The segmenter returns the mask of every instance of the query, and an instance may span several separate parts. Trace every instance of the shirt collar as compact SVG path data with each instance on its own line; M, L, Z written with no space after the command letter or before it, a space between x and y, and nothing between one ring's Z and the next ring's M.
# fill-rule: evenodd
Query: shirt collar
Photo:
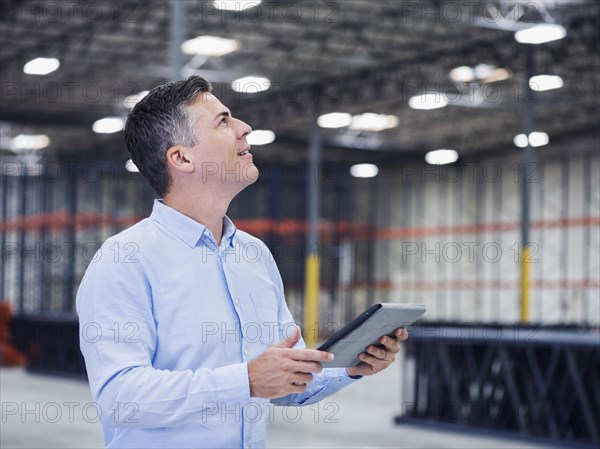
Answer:
M164 226L172 232L192 248L196 246L199 240L206 234L210 234L210 231L202 224L164 204L162 200L157 199L154 202L151 218ZM233 239L237 231L232 221L225 215L223 222L223 236L222 241L227 241L228 245L233 247Z
M233 240L237 231L237 229L231 220L226 216L224 216L223 223L223 233L222 242L227 241L229 247L233 247Z

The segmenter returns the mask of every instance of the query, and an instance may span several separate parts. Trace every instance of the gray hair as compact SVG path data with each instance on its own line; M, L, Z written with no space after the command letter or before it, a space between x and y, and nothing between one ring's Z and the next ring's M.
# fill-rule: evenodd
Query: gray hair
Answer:
M198 76L193 76L185 80L174 82L159 86L151 90L148 95L138 102L128 116L124 132L127 147L132 160L158 196L163 198L169 191L172 182L167 169L166 153L168 149L177 144L192 146L196 144L198 137L195 133L193 127L196 118L188 106L202 93L212 92L212 85L206 80Z

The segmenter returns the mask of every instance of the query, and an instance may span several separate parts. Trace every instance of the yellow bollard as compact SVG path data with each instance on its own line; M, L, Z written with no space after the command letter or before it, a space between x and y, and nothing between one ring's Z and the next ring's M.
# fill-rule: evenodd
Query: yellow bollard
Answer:
M304 339L307 347L314 347L318 341L318 318L320 270L320 264L319 255L312 253L307 256L305 263L305 289L304 320Z
M529 306L530 301L531 265L531 249L527 244L522 251L521 260L521 291L520 318L521 322L526 323L530 321Z

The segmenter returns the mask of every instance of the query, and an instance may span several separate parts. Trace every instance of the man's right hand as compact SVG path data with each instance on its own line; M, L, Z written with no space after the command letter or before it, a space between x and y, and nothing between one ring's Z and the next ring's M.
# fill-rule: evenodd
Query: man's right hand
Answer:
M311 349L293 349L294 345L300 340L301 332L297 325L294 332L290 337L275 344L255 359L248 363L248 370L250 389L250 396L268 399L281 397L294 393L300 393L305 391L308 383L313 379L312 373L319 373L323 370L320 362L333 360L333 353Z

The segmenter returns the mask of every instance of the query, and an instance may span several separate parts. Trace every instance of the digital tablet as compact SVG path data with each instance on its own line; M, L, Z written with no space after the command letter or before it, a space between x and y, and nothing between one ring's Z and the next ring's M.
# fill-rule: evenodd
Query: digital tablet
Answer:
M365 348L371 344L377 346L382 346L378 339L384 335L392 335L397 328L410 325L425 313L426 309L424 304L379 303L370 307L350 323L335 334L317 349L333 353L335 357L333 361L327 362L322 362L323 367L353 367L360 363L359 354L365 351Z

